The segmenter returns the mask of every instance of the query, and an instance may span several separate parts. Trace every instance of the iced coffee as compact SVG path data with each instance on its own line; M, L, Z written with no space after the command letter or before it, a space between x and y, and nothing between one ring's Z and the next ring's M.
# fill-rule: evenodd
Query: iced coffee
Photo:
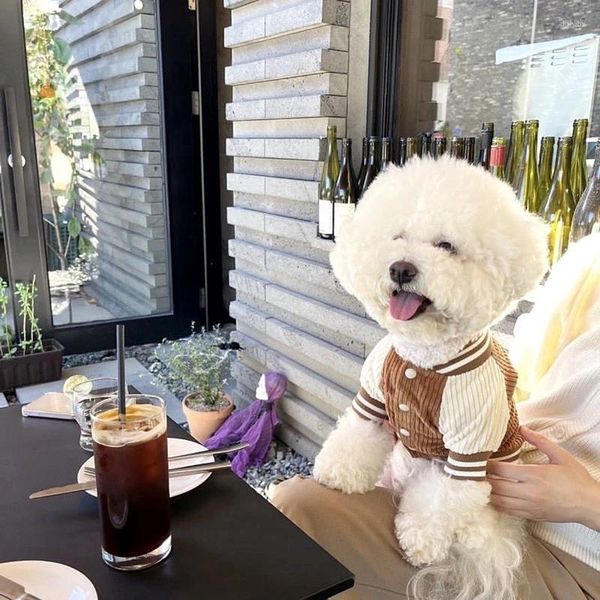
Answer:
M119 416L116 397L94 405L92 412L92 434L94 445L94 458L102 531L102 557L109 566L119 569L132 570L149 567L165 558L170 553L171 543L166 419L164 403L160 398L142 395L128 395L125 419Z

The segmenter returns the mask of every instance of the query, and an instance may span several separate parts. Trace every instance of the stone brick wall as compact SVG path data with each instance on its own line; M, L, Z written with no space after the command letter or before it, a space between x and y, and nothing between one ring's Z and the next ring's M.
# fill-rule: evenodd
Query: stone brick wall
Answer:
M77 90L68 100L82 122L82 135L89 135L97 127L99 138L97 149L102 161L94 170L90 160L82 164L79 206L86 233L98 253L99 275L92 294L117 316L144 315L168 310L170 305L167 270L161 141L161 126L155 11L155 0L144 0L137 9L132 0L62 0L59 5L78 20L63 27L59 35L70 44L73 57L72 70L78 81Z
M283 424L278 433L287 443L311 457L329 434L339 413L347 407L356 390L363 359L384 333L366 316L361 306L343 292L335 281L327 260L331 244L317 238L317 200L327 124L335 124L341 137L348 129L358 147L364 131L366 78L358 74L348 86L348 69L366 68L364 49L365 36L350 36L349 25L357 32L368 31L368 3L361 0L225 0L224 5L231 9L231 25L225 29L225 45L231 49L231 64L225 70L225 83L232 87L232 102L226 106L226 115L233 125L233 137L226 141L226 152L233 157L233 170L227 175L227 187L233 196L233 205L228 210L228 221L236 233L228 246L236 268L230 272L230 283L237 295L229 310L237 322L236 337L245 349L236 368L237 387L235 393L238 406L252 400L259 374L268 369L285 371L290 381L289 392L279 406ZM349 39L363 56L357 60L349 59ZM356 107L349 117L346 106Z
M600 10L596 0L574 0L567 2L560 0L547 0L535 3L530 0L492 0L474 3L468 0L440 1L444 19L450 22L450 38L448 50L447 79L449 86L445 116L451 127L460 126L466 135L474 135L479 132L483 120L495 122L499 133L507 133L512 119L516 117L513 113L513 92L522 67L518 62L495 65L495 53L498 48L530 43L534 16L533 11L536 4L534 42L543 42L591 33L600 34ZM600 77L597 77L595 99L592 115L590 136L600 136ZM568 103L569 89L556 89L554 93ZM527 118L536 118L533 114Z

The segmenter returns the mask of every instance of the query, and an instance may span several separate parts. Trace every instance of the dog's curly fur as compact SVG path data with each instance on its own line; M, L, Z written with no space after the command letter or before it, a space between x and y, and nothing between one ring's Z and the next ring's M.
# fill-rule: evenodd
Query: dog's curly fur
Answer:
M346 290L362 302L370 316L391 334L394 348L402 357L425 369L449 360L464 346L510 312L516 301L537 284L547 269L547 230L540 220L524 211L518 204L511 187L480 168L444 156L440 160L415 159L402 169L391 165L372 184L358 206L355 216L345 225L330 256L335 275ZM490 485L486 482L451 480L437 464L424 459L414 459L386 429L364 420L349 410L341 419L316 459L314 474L317 481L346 493L363 493L374 487L385 468L387 483L402 494L395 524L397 538L410 562L423 568L410 584L411 593L417 598L466 600L483 599L505 600L514 598L515 578L521 559L521 526L517 521L498 514L488 504ZM396 320L389 311L390 297L398 287L390 278L389 267L398 260L413 263L419 274L401 290L416 293L432 301L425 311L410 320Z

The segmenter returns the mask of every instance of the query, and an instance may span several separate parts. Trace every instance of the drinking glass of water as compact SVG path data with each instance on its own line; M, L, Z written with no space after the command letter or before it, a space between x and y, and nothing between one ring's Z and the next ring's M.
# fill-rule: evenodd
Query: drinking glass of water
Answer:
M117 378L104 378L87 380L80 383L74 387L72 392L73 406L73 412L76 420L80 427L80 445L85 451L93 452L93 445L91 431L91 410L94 405L117 394Z

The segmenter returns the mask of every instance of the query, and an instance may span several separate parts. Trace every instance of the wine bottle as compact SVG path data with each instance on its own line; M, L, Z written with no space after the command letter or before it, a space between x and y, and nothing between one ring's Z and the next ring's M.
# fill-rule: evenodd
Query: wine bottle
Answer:
M379 172L378 165L378 138L372 135L369 139L369 143L368 160L364 175L362 187L359 192L361 198L362 197Z
M399 166L404 166L406 159L406 138L400 137L398 145L398 151L397 155L396 162Z
M431 155L431 133L427 133L423 132L418 136L419 144L418 152L419 156L424 157Z
M494 137L494 122L483 122L481 129L481 145L478 160L478 164L485 169L489 169L491 148Z
M539 192L538 194L540 202L543 202L546 197L552 181L553 175L553 155L555 142L555 138L550 136L542 137L540 147L540 157L538 166L539 176Z
M572 141L570 137L563 137L562 141L558 167L540 213L543 219L550 224L549 245L549 259L552 266L556 263L567 247L568 243L571 223L575 206L571 186L570 177L572 150Z
M586 150L588 123L588 119L576 119L573 124L573 144L571 165L571 169L570 173L573 196L577 203L586 186L587 180L586 157Z
M441 156L446 152L447 144L447 139L442 135L433 137L433 146L432 151L433 157L437 159Z
M464 158L471 164L473 164L475 160L475 151L476 137L466 137L465 139L464 154Z
M364 180L364 176L366 169L368 160L369 142L369 137L364 137L362 141L362 159L358 177L357 182L358 188L361 189L361 186Z
M358 189L352 166L352 153L351 140L347 138L343 138L341 144L341 164L339 174L335 186L333 194L334 200L334 238L338 235L340 230L344 224L354 213L355 208L358 201Z
M409 161L412 157L418 156L418 141L416 137L406 137L405 163Z
M506 145L504 137L494 137L491 145L488 164L490 172L500 179L505 180Z
M323 167L319 190L319 218L318 233L321 238L328 239L333 239L334 231L333 213L334 209L333 202L333 192L339 173L339 162L337 148L337 130L336 126L328 126L327 131L327 151Z
M513 121L511 125L511 130L507 155L507 161L505 166L506 176L506 181L511 184L514 189L516 182L516 173L517 167L520 161L523 150L525 139L525 121Z
M540 201L538 196L539 188L539 177L537 165L537 140L539 125L539 121L535 120L530 120L526 122L526 142L517 171L516 188L517 197L524 208L530 212L535 213L539 210Z
M388 137L383 137L381 143L381 170L383 170L392 162L391 155L391 146L392 140Z
M465 140L463 137L453 136L450 141L449 150L449 156L459 159L464 159L465 155Z
M574 212L570 237L571 241L576 241L589 234L600 232L600 141L597 141L595 149L595 158L591 176Z

